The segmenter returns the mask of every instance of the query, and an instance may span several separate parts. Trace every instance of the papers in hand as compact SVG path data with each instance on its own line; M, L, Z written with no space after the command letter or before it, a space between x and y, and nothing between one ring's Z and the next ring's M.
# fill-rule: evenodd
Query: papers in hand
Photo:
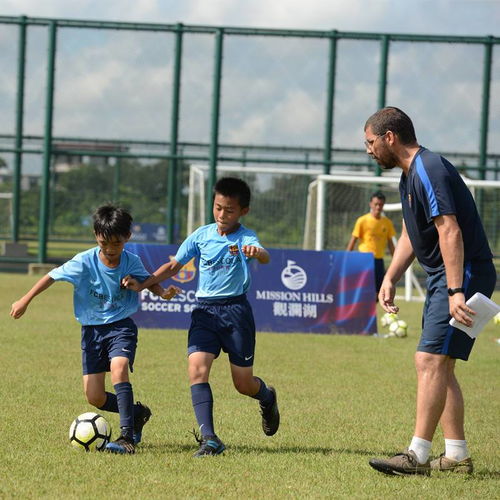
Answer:
M487 322L500 312L500 306L481 293L477 291L466 303L469 307L477 313L473 317L473 325L469 327L452 318L449 323L450 325L463 331L472 338L476 338Z

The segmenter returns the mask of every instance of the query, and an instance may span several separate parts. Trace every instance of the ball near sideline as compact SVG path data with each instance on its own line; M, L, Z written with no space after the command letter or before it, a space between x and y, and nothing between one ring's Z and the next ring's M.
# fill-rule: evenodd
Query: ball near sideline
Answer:
M381 325L385 327L391 325L394 321L398 320L398 315L394 313L386 313L382 316L381 321Z
M495 315L493 319L494 324L499 325L500 325L500 313L499 313Z
M78 416L72 423L69 430L69 436L70 442L73 447L87 451L102 451L110 440L111 436L111 426L103 416L93 412L87 412Z
M391 323L389 327L389 332L393 334L394 336L399 337L406 337L407 335L407 331L408 327L407 323L403 320L396 320Z

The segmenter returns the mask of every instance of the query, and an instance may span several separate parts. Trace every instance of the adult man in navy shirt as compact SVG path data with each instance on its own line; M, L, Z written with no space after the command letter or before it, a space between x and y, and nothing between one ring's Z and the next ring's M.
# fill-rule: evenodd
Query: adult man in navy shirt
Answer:
M402 452L388 459L370 459L370 466L387 474L420 474L429 475L431 470L471 473L473 469L464 434L464 405L461 390L454 373L456 359L467 360L475 341L466 334L448 324L451 317L468 326L472 325L474 312L466 304L466 300L478 291L490 297L496 284L496 274L488 242L472 196L455 168L444 158L418 145L411 119L399 108L388 107L380 110L370 117L365 124L365 142L367 153L385 169L401 168L400 192L403 209L404 225L391 264L384 278L379 294L379 302L386 312L398 312L398 307L394 304L395 286L415 257L427 273L427 297L423 312L423 331L415 356L417 376L417 404L414 436L409 447ZM429 458L432 438L440 421L445 439L445 453L430 463Z

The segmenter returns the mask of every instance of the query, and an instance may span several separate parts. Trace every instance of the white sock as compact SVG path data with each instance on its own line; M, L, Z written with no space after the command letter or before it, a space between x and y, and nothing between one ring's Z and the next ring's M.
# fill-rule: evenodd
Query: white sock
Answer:
M445 439L445 457L458 461L462 461L470 456L467 447L466 440L459 440Z
M415 436L413 436L409 449L413 451L416 455L417 459L420 464L425 464L428 460L431 448L432 442Z

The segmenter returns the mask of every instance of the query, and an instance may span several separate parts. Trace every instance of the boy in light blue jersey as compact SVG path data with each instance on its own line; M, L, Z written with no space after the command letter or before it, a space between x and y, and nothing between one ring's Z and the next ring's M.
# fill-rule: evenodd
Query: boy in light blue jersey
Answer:
M137 327L130 317L138 308L138 294L123 287L122 280L127 276L133 276L141 282L150 277L139 257L125 250L124 246L130 237L132 218L127 211L109 204L97 209L94 215L94 232L98 246L78 254L63 265L51 271L37 282L28 293L12 305L10 316L17 320L22 316L33 298L48 288L56 281L68 281L74 286L74 311L76 319L82 324L82 357L84 390L88 402L99 409L119 413L121 434L117 440L108 444L106 450L115 453L135 453L135 444L141 440L143 426L151 416L150 408L138 402L134 405L132 387L129 381L128 371L133 369L137 340ZM170 299L180 290L172 285L165 291L161 285L152 285L149 290L165 299ZM116 393L105 392L105 375L107 371L111 371L111 379Z
M255 327L252 309L245 295L251 282L248 263L253 257L263 264L270 262L269 254L261 245L255 233L240 224L239 219L248 213L251 193L248 185L240 179L228 177L219 180L215 185L213 199L213 212L215 223L200 227L183 242L174 258L154 272L151 277L141 284L132 279L125 280L126 286L138 291L173 276L194 257L199 258L199 280L196 294L197 304L192 313L192 319L188 337L188 368L193 408L201 432L200 447L194 456L218 455L225 450L225 446L215 433L213 419L213 399L210 385L208 381L212 363L222 350L228 353L233 383L240 393L259 400L264 434L271 436L277 432L280 420L275 389L253 375L255 344Z

